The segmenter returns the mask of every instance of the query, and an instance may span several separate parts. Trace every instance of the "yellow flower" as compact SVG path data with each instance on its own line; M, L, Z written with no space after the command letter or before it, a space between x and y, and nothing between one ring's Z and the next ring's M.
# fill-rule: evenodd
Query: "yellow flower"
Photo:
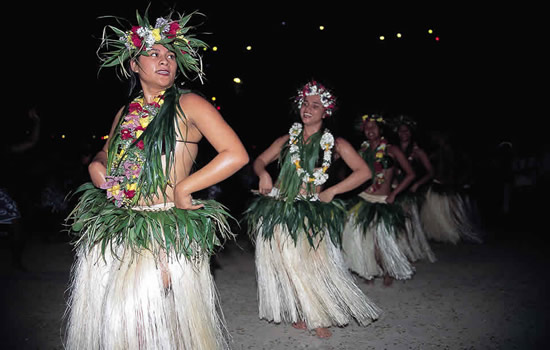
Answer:
M160 41L162 39L160 33L160 28L156 28L152 30L152 34L155 40L156 41Z
M143 132L142 130L136 130L136 138L139 138Z
M383 158L384 154L382 152L378 152L377 154L376 152L376 158Z
M146 128L150 122L149 118L141 118L139 119L140 125L144 128Z
M128 184L126 185L126 189L130 191L133 190L135 191L137 188L137 183L131 183L133 184Z
M329 167L328 166L324 166L322 169L323 173L327 173L325 172L327 171Z
M106 190L110 192L114 195L113 196L119 195L118 194L120 190L120 186L121 185L117 184L113 186L109 189Z
M298 160L297 160L294 162L296 169L300 169L301 168L300 164Z

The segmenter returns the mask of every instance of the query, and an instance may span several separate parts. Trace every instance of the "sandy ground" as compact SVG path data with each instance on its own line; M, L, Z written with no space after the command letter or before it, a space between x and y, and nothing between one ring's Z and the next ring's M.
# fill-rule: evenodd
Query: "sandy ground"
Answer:
M234 349L538 349L547 348L546 338L550 311L548 278L549 264L548 253L541 236L519 232L500 237L497 232L492 239L482 245L460 244L456 246L437 244L432 245L438 259L437 263L421 262L416 264L416 274L412 280L395 282L391 287L384 287L379 279L372 285L358 278L357 282L363 291L384 310L382 318L365 328L353 323L343 328L332 328L333 336L328 339L321 339L309 332L297 330L286 324L274 324L258 319L253 251L247 240L241 237L237 245L231 243L217 257L218 267L214 272ZM0 239L0 278L3 322L0 349L62 349L60 333L61 319L65 308L66 289L73 256L70 246L64 242L48 242L40 237L31 237L27 243L24 259L28 272L13 271L9 263L9 251L5 237Z

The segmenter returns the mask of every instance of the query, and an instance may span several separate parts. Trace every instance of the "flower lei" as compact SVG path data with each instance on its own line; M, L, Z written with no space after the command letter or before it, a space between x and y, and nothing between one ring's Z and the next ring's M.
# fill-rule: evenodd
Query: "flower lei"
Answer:
M146 104L143 97L139 97L135 99L129 104L128 111L121 124L119 129L120 143L112 165L109 170L110 175L106 177L107 182L100 187L106 190L107 198L111 199L117 207L124 207L131 206L137 200L138 182L142 167L145 161L144 152L144 142L140 137L157 114L161 108L164 102L164 92L155 98L153 102Z
M300 147L298 144L298 138L302 131L302 124L298 123L294 123L290 129L289 132L290 137L289 142L290 147L289 150L291 162L295 165L298 174L302 180L303 183L313 183L317 186L324 184L327 180L329 176L326 172L330 166L331 162L332 152L331 150L334 145L334 137L326 128L320 140L320 147L324 150L322 167L314 170L313 174L311 174L301 167L300 162L301 161L300 154Z
M385 167L383 161L386 155L386 150L388 144L384 137L382 137L380 143L374 152L375 152L373 168L374 175L373 184L366 190L371 193L378 191L377 190L385 183L384 172ZM361 145L360 153L364 158L364 154L369 151L370 147L370 143L368 141L364 141Z
M330 93L326 87L315 81L307 83L301 90L299 90L295 100L299 109L300 109L303 103L306 96L319 95L322 105L327 109L326 113L329 117L333 112L336 105L336 100L334 96Z

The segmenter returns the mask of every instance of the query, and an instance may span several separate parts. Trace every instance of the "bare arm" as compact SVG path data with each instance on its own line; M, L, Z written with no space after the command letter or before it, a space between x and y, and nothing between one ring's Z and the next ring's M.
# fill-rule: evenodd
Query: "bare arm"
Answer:
M406 174L404 179L398 185L388 196L386 200L387 203L393 203L397 195L404 190L411 184L415 177L415 173L407 159L402 151L396 146L390 145L388 148L388 152L398 163L401 168Z
M371 178L372 174L366 163L351 145L349 142L342 138L337 138L335 142L335 151L352 171L346 178L334 185L326 189L319 194L321 201L325 202L329 202L337 195L347 192L356 188Z
M421 186L428 182L429 180L433 178L434 174L434 170L429 159L427 155L422 149L418 148L416 151L416 155L424 167L426 171L426 174L421 178L416 181L411 187L411 191L414 192Z
M101 150L97 153L91 162L88 166L88 170L93 184L97 187L99 187L106 182L107 162L107 155L109 143L112 138L124 108L121 108L116 115L112 124L108 139Z
M288 143L289 135L285 135L278 138L263 152L257 157L253 164L253 170L255 174L259 177L259 192L263 194L267 194L272 191L273 183L270 174L266 170L266 166L276 160L278 157L282 148L287 141Z
M186 94L181 96L180 100L180 104L188 120L209 142L218 153L212 160L203 167L189 176L183 179L176 184L175 189L174 199L176 207L183 209L195 209L199 207L191 205L191 194L214 184L221 182L233 174L245 165L249 160L248 155L243 145L237 135L225 121L216 109L210 103L199 96L194 94Z

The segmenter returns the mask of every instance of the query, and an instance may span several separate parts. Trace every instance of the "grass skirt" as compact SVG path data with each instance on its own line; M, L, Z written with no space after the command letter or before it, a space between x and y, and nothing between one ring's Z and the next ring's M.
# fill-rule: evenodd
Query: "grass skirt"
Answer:
M277 225L270 239L265 237L260 231L257 235L255 258L256 262L259 305L259 317L276 323L304 321L309 329L332 326L345 326L353 318L361 325L367 325L378 317L381 311L359 288L344 263L341 251L325 234L325 239L316 238L316 250L310 243L304 233L298 235L296 243L283 225Z
M96 244L90 251L84 244L78 246L76 260L72 269L69 304L66 314L66 333L65 346L69 349L221 349L228 348L227 336L215 286L210 270L208 255L198 253L190 259L184 257L176 258L176 254L171 254L168 258L162 250L157 255L146 249L132 253L123 245L117 245L103 253L100 244ZM140 208L146 210L156 208Z
M475 226L470 215L470 207L468 201L458 193L446 191L441 191L430 187L427 192L425 200L420 211L422 225L428 238L439 242L456 244L462 240L478 243L482 242L479 231Z
M411 199L409 200L405 200L399 203L403 208L405 215L405 227L404 234L398 234L398 244L410 261L413 262L420 260L427 260L430 262L435 262L436 258L434 253L431 248L421 223L418 204L415 200Z
M402 280L411 278L414 273L414 268L398 243L398 229L386 220L387 215L374 215L374 219L366 225L359 224L361 218L358 217L362 206L373 206L374 210L387 209L385 202L386 196L379 196L362 193L358 196L362 198L351 210L342 237L342 244L345 261L349 269L366 279L372 279L378 276L388 275L396 279Z

